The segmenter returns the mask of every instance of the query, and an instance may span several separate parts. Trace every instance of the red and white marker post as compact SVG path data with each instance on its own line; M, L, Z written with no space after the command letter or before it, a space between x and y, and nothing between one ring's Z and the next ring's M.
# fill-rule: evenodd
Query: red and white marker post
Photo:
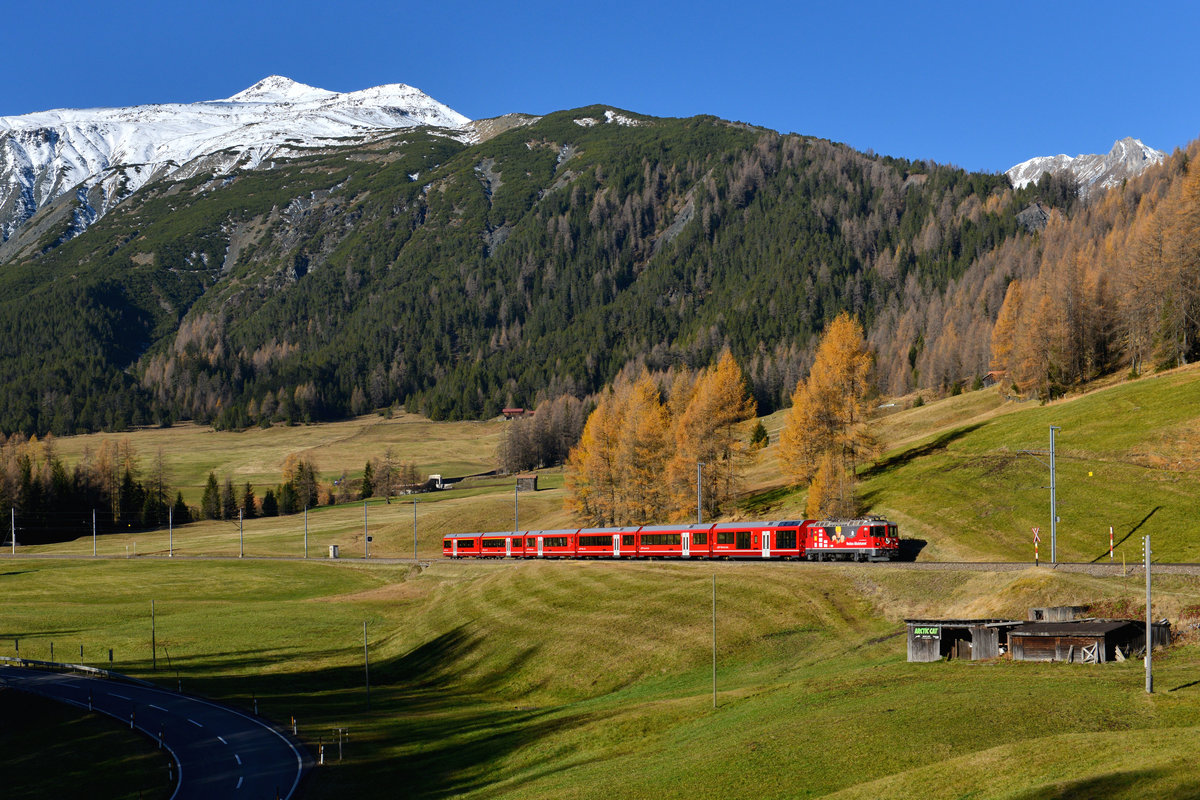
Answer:
M1114 542L1113 528L1111 525L1109 529L1110 535L1110 562L1114 561L1114 551L1113 540Z
M1032 529L1034 542L1035 560L1035 566L1039 566L1039 561L1038 546L1040 542L1040 527L1033 527Z

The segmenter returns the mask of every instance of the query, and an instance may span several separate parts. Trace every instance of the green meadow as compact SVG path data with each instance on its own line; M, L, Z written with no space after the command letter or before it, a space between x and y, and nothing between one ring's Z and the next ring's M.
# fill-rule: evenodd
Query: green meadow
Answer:
M294 716L314 753L340 726L351 729L344 760L317 769L306 786L306 797L854 797L1002 798L1187 796L1200 794L1193 766L1200 725L1200 577L1156 576L1154 613L1184 633L1178 645L1155 655L1156 694L1145 695L1141 661L1099 666L994 662L905 663L904 617L1023 617L1033 605L1093 605L1099 614L1140 615L1142 575L1103 578L1032 567L1009 572L898 569L883 565L448 562L439 557L444 532L511 529L515 512L511 478L478 478L455 490L416 497L419 564L387 564L365 559L363 503L314 509L308 515L310 559L303 561L303 516L248 520L240 542L237 523L208 521L176 529L171 561L166 531L100 537L94 562L90 536L21 553L84 556L73 560L0 556L5 613L0 618L0 653L48 658L50 644L100 665L114 649L114 669L197 692L284 721ZM886 451L862 470L862 491L873 512L898 520L919 561L1032 561L1031 526L1042 527L1042 557L1049 558L1048 429L1058 425L1059 559L1107 562L1109 525L1117 542L1116 560L1139 561L1141 535L1151 533L1158 561L1199 561L1200 368L1185 368L1042 405L1005 402L993 391L970 392L924 406L883 408L876 427ZM130 433L144 460L161 445L171 473L198 484L209 471L272 485L287 454L304 451L327 475L360 465L389 445L430 472L486 473L502 423L436 423L401 415L317 426L218 434L191 427ZM772 445L759 452L729 519L801 517L805 496L780 478ZM413 497L365 506L372 556L410 557L413 545ZM566 527L561 470L540 473L538 491L518 498L521 528ZM56 442L71 459L98 445L96 436ZM149 601L157 611L157 670L151 670ZM712 695L714 575L716 582L717 708ZM364 687L363 622L371 658L370 708ZM782 415L764 420L774 442ZM326 559L329 544L339 544L343 559Z
M906 663L902 620L907 616L1024 616L1028 607L1052 604L1094 604L1137 612L1142 582L1030 568L1013 572L914 571L871 565L604 563L437 563L427 567L280 561L16 561L3 576L6 604L0 651L18 635L23 656L84 650L86 662L105 663L111 646L117 669L251 709L280 721L296 716L302 737L315 752L339 726L351 729L344 760L316 769L306 796L631 797L1083 797L1100 785L1113 797L1187 794L1195 789L1194 754L1200 727L1200 650L1190 632L1181 644L1155 655L1157 694L1146 696L1140 660L1101 666L991 662ZM1156 580L1156 614L1193 626L1200 610L1200 577L1164 576ZM713 576L716 583L717 708L712 695ZM156 600L157 671L151 670L150 599ZM370 653L370 707L364 682L363 622Z

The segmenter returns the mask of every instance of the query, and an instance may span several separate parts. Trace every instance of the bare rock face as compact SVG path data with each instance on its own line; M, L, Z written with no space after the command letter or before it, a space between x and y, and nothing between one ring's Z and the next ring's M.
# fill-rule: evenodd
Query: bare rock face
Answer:
M1015 188L1022 188L1030 183L1036 183L1046 171L1055 174L1066 172L1074 176L1078 183L1080 194L1085 197L1094 191L1117 185L1122 181L1140 173L1149 167L1162 161L1166 154L1147 146L1140 140L1129 136L1114 143L1113 147L1108 154L1083 154L1073 157L1065 155L1035 157L1012 167L1006 173Z

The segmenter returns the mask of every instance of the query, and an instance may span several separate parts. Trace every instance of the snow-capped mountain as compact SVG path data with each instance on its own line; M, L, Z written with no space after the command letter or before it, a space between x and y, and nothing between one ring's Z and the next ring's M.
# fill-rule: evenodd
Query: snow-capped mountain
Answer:
M1140 140L1130 137L1116 141L1108 154L1083 154L1073 157L1063 155L1036 157L1011 167L1006 173L1015 188L1021 188L1030 183L1038 181L1044 173L1070 172L1077 178L1081 194L1085 196L1095 189L1101 189L1116 185L1125 179L1140 173L1149 167L1162 161L1166 154L1147 146Z
M39 209L72 191L78 200L71 233L78 233L116 203L151 180L169 176L182 179L202 171L219 174L238 168L254 168L301 149L346 143L347 136L359 141L399 129L423 125L462 129L470 120L411 86L392 84L342 94L305 85L280 76L271 76L226 99L187 104L162 104L120 108L54 110L0 118L0 242L4 242Z

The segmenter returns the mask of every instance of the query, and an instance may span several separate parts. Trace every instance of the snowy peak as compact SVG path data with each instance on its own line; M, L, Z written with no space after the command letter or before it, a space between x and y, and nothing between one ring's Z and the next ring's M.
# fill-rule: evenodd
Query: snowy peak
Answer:
M297 82L283 76L270 75L252 86L228 98L222 102L241 103L259 102L264 103L291 103L312 100L322 100L336 95L336 93Z
M237 169L253 169L307 149L364 141L417 125L456 129L466 138L474 133L465 129L469 119L413 87L402 84L390 84L347 93L328 91L273 74L227 99L187 104L158 104L119 108L63 109L0 118L0 245L12 237L37 211L72 191L81 203L69 236L79 233L109 209L152 179L189 177L202 172L221 174Z
M1121 181L1136 175L1165 158L1165 153L1147 146L1139 139L1127 137L1115 142L1108 154L1083 154L1073 157L1065 155L1035 157L1012 167L1006 173L1015 188L1022 188L1030 183L1036 183L1046 171L1053 174L1068 172L1074 176L1078 182L1081 194L1085 196L1096 190L1118 185Z

